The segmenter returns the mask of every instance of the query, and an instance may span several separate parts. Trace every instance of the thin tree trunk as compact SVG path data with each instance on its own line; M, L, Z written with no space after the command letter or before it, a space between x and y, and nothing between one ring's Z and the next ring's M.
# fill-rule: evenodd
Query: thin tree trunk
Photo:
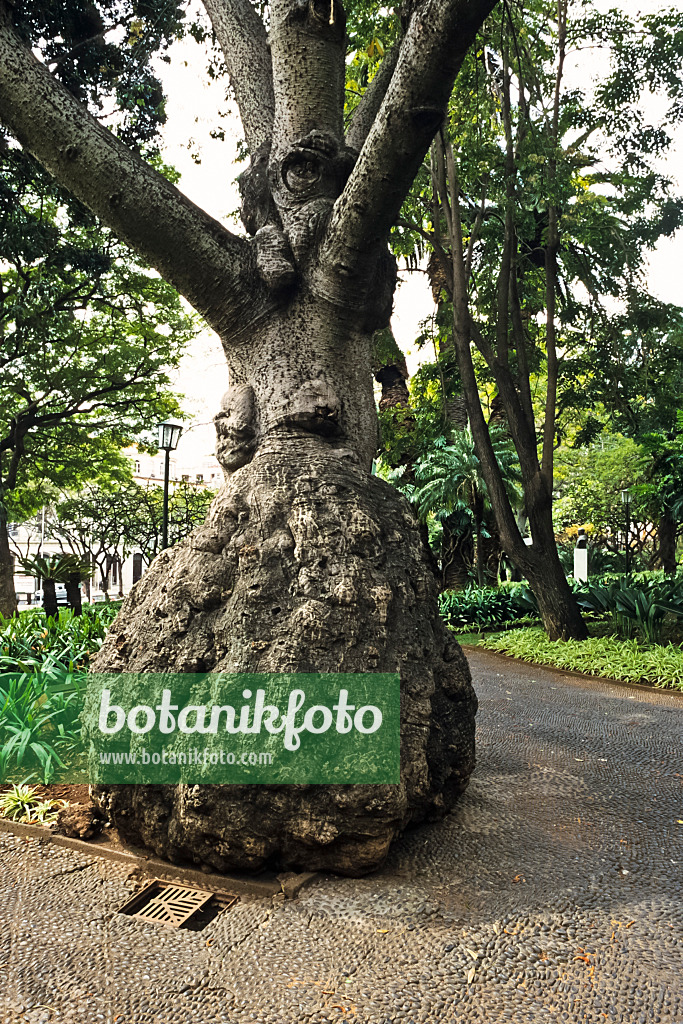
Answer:
M497 526L494 515L490 513L487 517L487 529L490 537L482 537L482 545L485 582L491 586L497 586L500 574L500 564L503 551Z
M559 561L550 557L543 559L542 554L528 562L524 569L524 574L537 601L543 625L548 636L552 640L586 639L588 635L587 629L579 610L578 605Z
M484 566L483 535L483 500L479 492L475 490L473 503L473 507L475 526L476 550L476 561L477 581L480 588L484 587Z
M479 521L476 526L476 559L477 579L478 585L481 589L484 585L483 551L482 550L482 531L481 524Z
M442 554L442 590L462 590L471 582L472 567L475 555L471 525L465 529L453 527L450 517L443 521Z
M468 284L460 218L459 189L452 149L442 138L436 150L440 155L441 197L451 232L454 339L473 438L505 551L527 578L537 599L543 622L549 636L554 639L586 639L588 634L577 603L569 587L559 559L552 525L552 485L538 460L535 424L529 418L510 369L507 330L509 315L510 279L515 270L510 254L514 238L514 224L509 201L505 225L505 242L499 278L496 348L480 331L470 315ZM508 420L511 435L519 458L526 505L531 528L532 546L524 545L502 478L483 411L470 347L472 338L494 374Z
M14 582L14 559L9 545L8 524L5 506L0 500L0 614L6 618L16 615L18 610Z
M80 616L82 613L82 597L80 576L77 574L68 579L65 584L66 589L67 601L75 616Z
M43 607L47 617L58 618L59 611L57 602L55 581L50 579L45 579L42 581L43 595Z
M665 571L672 574L676 571L676 544L678 524L668 511L664 511L659 519L658 526L658 562Z

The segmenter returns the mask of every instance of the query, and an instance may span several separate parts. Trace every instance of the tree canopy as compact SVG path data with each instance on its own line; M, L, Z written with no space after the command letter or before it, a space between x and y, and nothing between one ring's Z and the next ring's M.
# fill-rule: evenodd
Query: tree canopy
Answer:
M669 10L642 17L615 9L604 15L594 4L538 3L498 7L487 20L465 62L449 106L448 123L417 176L391 239L395 251L410 266L425 260L438 310L426 323L420 344L434 344L437 359L432 372L423 367L413 392L414 408L398 415L420 423L416 405L428 404L443 423L457 416L462 392L506 546L527 576L534 573L534 547L542 551L541 566L554 548L551 515L555 453L560 445L587 445L606 429L636 437L653 428L674 433L680 392L680 307L655 300L646 288L647 255L660 239L672 235L683 222L683 203L661 162L672 142L672 127L681 122L683 16ZM524 547L514 511L506 497L487 428L494 405L512 435L522 465L527 513L531 520L532 548ZM578 79L571 60L588 47L603 60L592 84ZM668 108L658 122L648 121L644 99L651 92L664 98ZM390 416L385 436L390 462L397 444L411 444ZM422 383L428 376L433 390L428 396Z
M140 439L161 420L180 410L169 376L196 327L182 308L174 289L134 258L81 204L62 193L40 167L20 149L8 148L0 156L0 337L0 501L4 508L2 530L8 520L25 520L58 489L74 488L93 479L125 476L126 468L120 449L134 439ZM5 557L5 576L12 575Z

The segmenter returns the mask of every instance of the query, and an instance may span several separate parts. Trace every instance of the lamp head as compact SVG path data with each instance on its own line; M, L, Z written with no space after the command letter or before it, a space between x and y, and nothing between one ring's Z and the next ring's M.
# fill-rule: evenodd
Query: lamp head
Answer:
M182 431L182 425L176 422L168 420L159 425L159 448L168 451L172 451L177 448Z

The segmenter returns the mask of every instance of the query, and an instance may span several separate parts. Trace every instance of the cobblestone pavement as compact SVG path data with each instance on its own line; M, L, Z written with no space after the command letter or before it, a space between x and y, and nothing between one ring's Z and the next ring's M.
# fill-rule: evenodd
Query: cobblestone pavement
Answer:
M396 848L383 872L361 880L321 877L294 902L242 901L199 931L172 931L117 915L116 910L134 888L124 868L41 843L0 835L0 1019L3 1023L60 1021L72 1024L161 1022L357 1022L610 1022L683 1024L681 851L683 809L678 801L683 777L680 749L683 698L595 681L590 683L473 651L470 660L480 699L478 769L467 794L447 821L413 831Z

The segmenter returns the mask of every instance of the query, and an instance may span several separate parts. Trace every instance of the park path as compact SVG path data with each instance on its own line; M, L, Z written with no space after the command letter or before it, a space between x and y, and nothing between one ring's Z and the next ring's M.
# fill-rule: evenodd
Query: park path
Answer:
M467 652L480 701L477 769L467 793L446 821L414 830L399 842L382 872L361 880L321 877L292 902L244 900L198 932L167 930L115 914L134 886L125 868L46 844L0 834L0 1019L2 1023L63 1021L72 1024L177 1024L323 1022L513 1022L683 1024L682 761L683 696L567 676L473 649Z

